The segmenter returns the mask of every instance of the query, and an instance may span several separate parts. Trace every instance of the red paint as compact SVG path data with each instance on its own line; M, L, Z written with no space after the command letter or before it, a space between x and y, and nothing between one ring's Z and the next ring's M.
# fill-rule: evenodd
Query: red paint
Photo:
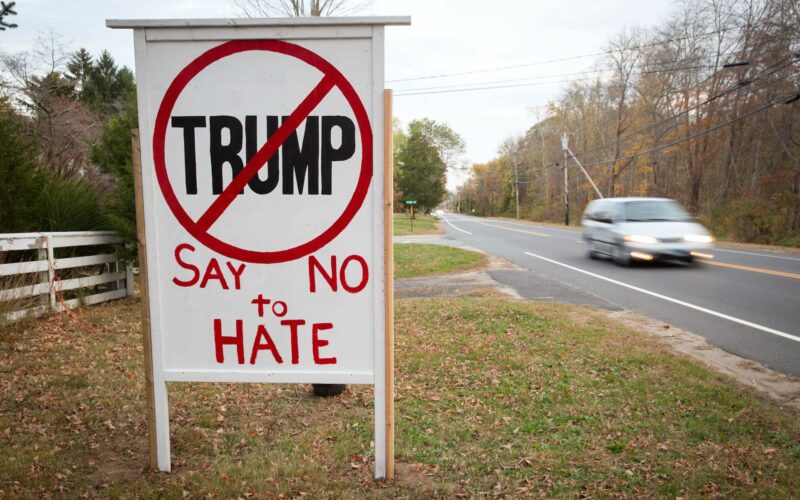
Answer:
M298 329L299 326L305 325L305 320L282 320L281 325L290 327L291 343L291 363L295 365L299 363Z
M259 325L253 347L250 359L250 365L255 364L258 352L262 350L268 350L272 353L273 357L278 364L282 364L283 361L269 333L264 325Z
M179 266L192 271L193 275L191 279L186 281L181 280L176 277L173 277L173 282L177 285L183 287L189 287L193 286L198 282L200 275L199 269L197 267L182 260L181 255L181 251L186 250L195 251L195 249L192 245L184 243L177 246L174 252L175 259Z
M322 277L328 284L332 291L337 292L336 265L336 256L331 256L331 271L329 274L313 254L308 260L308 270L310 289L310 293L316 293L316 275L315 271L318 271Z
M226 336L222 335L222 319L214 319L213 323L214 327L214 336L216 360L220 364L224 363L224 358L223 347L226 345L236 345L238 365L244 364L244 349L243 326L243 321L239 319L235 321L236 327L236 336Z
M183 287L191 287L200 282L200 288L205 288L211 280L217 280L222 290L227 290L230 288L217 258L211 258L202 274L202 280L200 280L201 273L198 267L186 261L182 255L183 250L187 250L192 253L196 250L191 244L184 243L177 246L174 253L176 261L180 267L191 271L193 275L190 280L181 280L176 277L173 278L173 282L177 285ZM241 278L247 265L242 262L237 268L230 262L226 260L226 265L233 278L234 288L238 291L241 287Z
M344 289L350 293L358 293L366 287L369 279L369 273L368 266L364 258L358 255L349 255L343 262L340 271L340 280ZM361 267L361 281L354 286L350 286L346 278L346 270L350 262L355 261L359 263Z
M258 309L258 316L263 318L264 314L264 306L271 303L271 299L265 299L262 294L260 294L255 298L251 302L251 304L257 305Z
M234 268L232 264L228 261L226 261L226 265L234 278L234 288L239 290L241 286L241 282L240 280L247 264L241 263L238 268Z
M218 280L223 290L228 290L228 286L218 262L216 258L212 258L209 262L200 284L200 288L205 288L209 280L213 279Z
M276 301L272 306L272 310L273 314L277 317L282 317L286 315L288 311L288 308L285 302L281 301ZM280 312L277 311L280 306Z
M373 155L372 132L367 113L355 89L335 67L317 54L295 44L277 40L233 40L209 49L191 62L177 75L168 88L162 100L156 117L153 135L153 155L156 177L166 202L180 224L199 241L209 248L223 255L240 261L258 263L279 263L299 259L322 248L339 235L352 220L360 209L370 187L373 168ZM307 242L297 246L281 250L268 252L239 248L216 238L207 231L210 226L229 205L235 195L258 171L271 156L270 150L279 147L278 141L269 140L198 221L194 221L182 207L170 183L165 155L166 131L175 104L182 92L199 73L218 60L231 55L248 51L262 51L273 52L293 57L317 69L324 75L322 80L313 93L306 98L291 116L311 113L313 108L306 110L312 102L321 99L334 85L341 92L353 110L359 129L362 146L362 164L355 190L343 212L329 228ZM301 118L293 128L281 133L287 136L301 123Z
M336 364L338 358L334 357L330 357L324 358L320 357L319 348L329 345L329 340L319 339L319 332L323 330L328 330L333 328L333 323L314 323L312 326L312 349L314 364L321 365Z

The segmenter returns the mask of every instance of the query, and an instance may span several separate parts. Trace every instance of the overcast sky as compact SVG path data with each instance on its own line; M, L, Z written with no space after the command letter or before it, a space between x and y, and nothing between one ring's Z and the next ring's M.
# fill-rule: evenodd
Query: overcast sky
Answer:
M395 114L405 123L416 118L428 117L448 124L465 139L468 161L481 163L491 160L505 139L522 133L536 121L536 111L557 97L564 83L551 83L579 77L573 73L589 70L597 58L587 57L546 64L529 64L600 52L610 36L627 26L653 27L669 16L676 0L458 0L375 0L362 14L367 15L410 15L412 27L387 27L387 87L398 93L465 84L505 85L537 81L536 85L466 92L433 93L395 97ZM132 32L128 30L110 30L105 27L106 18L178 18L235 16L237 11L228 0L17 0L18 16L11 20L19 24L18 28L0 33L0 50L13 52L30 49L37 35L54 28L72 48L86 47L94 55L107 48L120 64L134 67ZM400 81L396 80L455 73L463 73L447 77ZM479 71L506 66L522 66L513 69Z

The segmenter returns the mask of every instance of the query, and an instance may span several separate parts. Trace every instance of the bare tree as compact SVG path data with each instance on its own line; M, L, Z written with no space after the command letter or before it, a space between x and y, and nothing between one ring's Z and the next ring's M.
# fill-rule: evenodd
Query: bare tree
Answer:
M371 0L358 1L354 0L231 0L234 6L246 17L314 17L340 15L350 15L365 8L371 4Z

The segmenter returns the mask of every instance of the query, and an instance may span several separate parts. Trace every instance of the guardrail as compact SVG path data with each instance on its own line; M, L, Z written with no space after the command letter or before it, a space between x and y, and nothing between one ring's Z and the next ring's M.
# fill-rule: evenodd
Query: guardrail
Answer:
M12 322L30 315L37 316L50 311L63 311L85 305L90 305L128 296L133 294L133 275L131 266L126 267L111 245L121 240L116 233L103 231L86 232L61 232L0 234L0 318Z

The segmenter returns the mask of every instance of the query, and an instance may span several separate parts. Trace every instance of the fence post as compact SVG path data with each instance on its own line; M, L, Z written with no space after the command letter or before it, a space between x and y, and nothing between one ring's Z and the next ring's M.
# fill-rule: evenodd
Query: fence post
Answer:
M126 266L126 276L125 280L126 284L126 292L127 296L134 296L134 277L133 266L131 262L128 262Z
M55 272L55 264L54 251L52 247L52 242L51 235L47 234L45 235L46 257L48 265L48 288L50 308L52 311L56 311L57 299L54 288Z
M48 247L49 247L46 236L42 235L36 242L37 250L37 261L44 261L48 262L47 270L39 273L38 274L39 283L48 282L48 293L39 295L39 303L43 306L50 306L50 290L49 286L50 282L50 275L48 255Z

